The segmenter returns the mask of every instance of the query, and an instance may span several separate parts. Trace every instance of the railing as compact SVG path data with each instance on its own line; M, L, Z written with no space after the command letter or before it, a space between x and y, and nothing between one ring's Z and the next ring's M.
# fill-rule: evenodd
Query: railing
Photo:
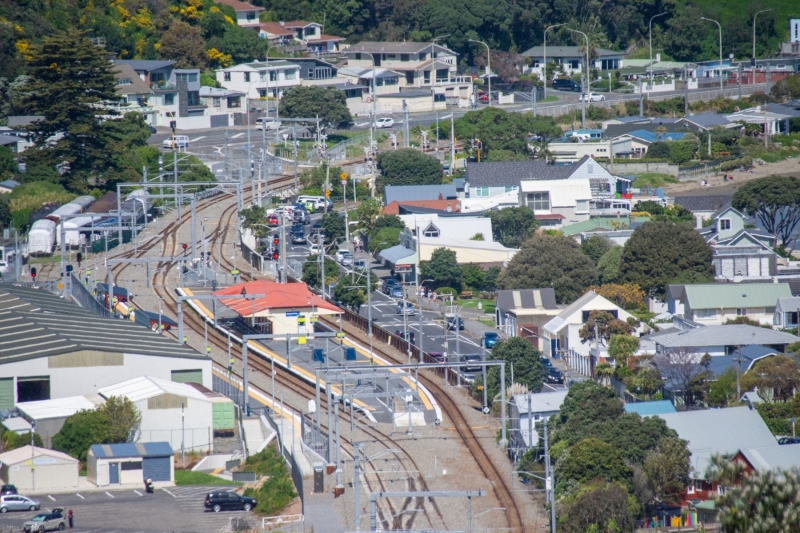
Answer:
M70 275L71 295L81 307L98 316L104 318L112 318L113 316L93 295L87 287L85 287L81 280L71 273Z
M288 524L304 523L304 515L300 514L293 515L287 515L268 517L262 517L262 529L282 527Z
M303 474L291 452L284 444L282 435L275 422L272 418L269 410L265 409L263 417L276 433L276 438L278 439L279 449L282 450L283 455L290 467L291 476L301 500L301 510L304 514L304 508L305 500L303 484ZM288 423L294 424L293 420ZM294 453L298 453L297 449ZM300 516L302 521L302 514Z

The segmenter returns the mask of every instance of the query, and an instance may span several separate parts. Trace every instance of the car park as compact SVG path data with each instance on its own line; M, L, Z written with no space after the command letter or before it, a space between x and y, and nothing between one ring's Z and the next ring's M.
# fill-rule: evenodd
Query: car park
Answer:
M379 129L384 128L390 128L394 126L394 120L389 117L383 117L377 119L375 123L375 127Z
M593 93L583 94L581 96L581 100L584 101L591 102L604 101L605 99L604 95L592 92Z
M240 510L249 511L255 507L257 503L254 498L239 495L234 492L224 491L210 492L206 497L204 503L204 507L215 512L219 512L225 510Z
M397 304L397 314L408 315L416 315L416 309L413 303L409 301L405 300L400 300Z
M53 512L47 513L42 513L38 514L23 524L23 531L27 533L36 532L41 532L59 530L64 530L66 527L66 519L62 511L53 509Z
M545 372L544 378L547 383L551 383L564 384L564 376L561 371L554 367L548 367Z
M39 510L41 505L39 501L28 497L16 494L17 495L6 495L0 496L0 513L3 513L11 511L22 511L26 510L31 511Z
M485 348L490 349L499 342L500 338L498 333L494 332L484 332L483 339L482 343Z
M292 241L291 241L293 245L300 245L307 244L307 240L305 234L301 232L297 232L299 233L294 233L292 236Z
M555 79L552 83L552 87L557 90L568 91L573 91L578 92L582 91L581 85L574 81L570 79Z
M187 148L189 145L189 137L184 135L176 135L164 140L162 143L162 147L167 149L180 148Z

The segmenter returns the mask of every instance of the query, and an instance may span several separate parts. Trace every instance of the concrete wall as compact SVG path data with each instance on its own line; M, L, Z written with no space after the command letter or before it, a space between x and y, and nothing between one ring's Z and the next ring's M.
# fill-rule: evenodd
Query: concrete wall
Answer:
M611 174L621 174L660 173L669 174L677 177L679 173L679 167L665 162L638 162L636 163L603 163L602 166L606 168Z

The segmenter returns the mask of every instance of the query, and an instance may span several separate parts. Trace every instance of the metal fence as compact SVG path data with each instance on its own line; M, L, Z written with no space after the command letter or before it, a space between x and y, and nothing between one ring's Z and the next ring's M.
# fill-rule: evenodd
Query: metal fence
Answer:
M291 476L301 501L302 508L301 512L304 513L305 501L303 483L303 474L290 450L284 445L282 437L277 425L270 415L269 410L264 409L264 417L272 428L275 430L279 445L284 457L289 465ZM302 453L302 450L295 450L295 453Z
M83 282L73 274L71 272L70 279L71 295L82 308L102 318L113 318L113 316L94 296L88 287L84 286Z

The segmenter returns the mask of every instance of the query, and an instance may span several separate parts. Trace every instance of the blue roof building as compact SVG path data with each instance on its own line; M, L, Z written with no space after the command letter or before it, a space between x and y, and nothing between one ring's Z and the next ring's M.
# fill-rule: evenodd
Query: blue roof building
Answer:
M668 400L658 400L660 401L637 402L625 404L624 408L625 412L632 413L636 413L643 417L649 416L653 416L677 412L673 404Z
M149 479L157 484L168 485L174 482L174 471L173 450L169 442L148 442L140 443L96 444L91 446L87 456L87 480L99 486L134 484L140 484Z

